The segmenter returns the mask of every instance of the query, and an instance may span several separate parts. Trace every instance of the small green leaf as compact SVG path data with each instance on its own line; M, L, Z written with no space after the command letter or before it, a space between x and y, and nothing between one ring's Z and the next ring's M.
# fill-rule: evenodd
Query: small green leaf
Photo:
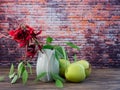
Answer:
M32 68L31 64L27 62L27 66L29 67L30 73L31 75L32 73Z
M64 56L63 51L61 46L56 46L55 48L55 52L57 56L57 58L64 58Z
M10 75L14 73L14 65L12 64L10 69L9 74Z
M55 82L56 87L63 88L63 85L62 80L61 82L58 78Z
M56 51L55 52L55 57L58 61L59 59L59 57Z
M53 49L55 47L52 45L45 45L44 44L43 49Z
M67 55L64 47L62 47L63 55L64 55L64 59L67 60Z
M16 83L17 79L19 78L17 77L19 76L15 75L11 82L12 84Z
M9 75L9 77L10 79L14 77L15 75L15 71L13 74Z
M39 81L38 80L46 75L46 72L42 72L44 73L39 74L35 80L35 81Z
M72 57L74 58L74 62L78 61L77 60L77 58L76 54Z
M53 79L55 80L59 79L60 81L65 82L65 80L57 74L53 73L51 73Z
M21 74L22 74L24 66L23 63L24 62L20 62L18 65L18 75L20 79Z
M58 60L64 57L59 51L55 50L55 56L58 61L60 61Z
M56 53L57 58L64 58L62 51L61 53L56 47L55 51L55 55Z
M4 78L4 76L0 76L0 82L4 81L5 76Z
M26 69L25 69L23 73L22 74L22 78L23 84L27 84L26 83L28 79L28 73Z
M47 37L46 42L46 44L50 44L53 40L53 38L51 37Z
M80 48L71 42L67 42L66 44L71 47L76 49L80 50Z

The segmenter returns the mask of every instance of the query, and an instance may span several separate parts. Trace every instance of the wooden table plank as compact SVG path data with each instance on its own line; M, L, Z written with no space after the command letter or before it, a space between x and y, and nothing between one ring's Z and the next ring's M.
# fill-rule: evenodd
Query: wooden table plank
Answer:
M93 69L92 72L91 76L87 78L84 82L78 83L72 83L68 82L64 83L64 88L61 89L64 90L120 90L120 69L117 69L114 68L110 69ZM34 80L36 76L35 71L34 71L33 75L31 75L26 85L23 85L20 80L15 84L10 84L10 80L7 77L9 70L9 68L0 68L0 76L3 75L5 75L6 76L5 81L1 82L0 83L0 90L45 90L43 89L48 90L59 90L59 88L57 88L54 84L54 82L47 83L41 82L39 82L35 83Z

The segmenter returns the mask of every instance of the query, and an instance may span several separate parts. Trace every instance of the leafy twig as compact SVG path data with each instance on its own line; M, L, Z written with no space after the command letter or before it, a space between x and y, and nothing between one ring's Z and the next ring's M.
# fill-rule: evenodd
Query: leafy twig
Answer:
M18 65L17 71L14 70L14 65L12 63L9 74L9 78L12 79L11 82L12 84L16 83L18 79L22 78L23 84L26 84L28 79L28 73L26 67L26 65L22 62L21 61ZM30 67L30 66L29 65L29 67Z
M57 74L53 73L51 73L52 77L55 81L56 88L57 87L62 88L63 86L63 82L65 82L65 80Z
M70 42L65 43L69 46L78 50L80 50L80 48L76 45L71 42Z

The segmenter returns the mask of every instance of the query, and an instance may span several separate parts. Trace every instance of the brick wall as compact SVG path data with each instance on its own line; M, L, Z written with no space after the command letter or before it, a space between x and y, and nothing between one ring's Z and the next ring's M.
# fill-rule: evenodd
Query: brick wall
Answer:
M15 29L20 23L25 23L33 27L38 31L41 27L43 31L42 33L43 39L43 43L44 41L44 37L48 36L48 35L53 37L54 39L54 44L57 44L65 46L68 52L71 61L73 56L76 53L79 59L85 59L89 60L92 64L93 66L108 67L120 67L120 0L0 0L0 65L7 66L20 60L23 54L23 49L21 49L17 48L17 43L8 37L8 33L11 29ZM70 41L78 45L81 49L80 51L76 51L70 48L63 43L69 41ZM35 64L35 60L31 61Z

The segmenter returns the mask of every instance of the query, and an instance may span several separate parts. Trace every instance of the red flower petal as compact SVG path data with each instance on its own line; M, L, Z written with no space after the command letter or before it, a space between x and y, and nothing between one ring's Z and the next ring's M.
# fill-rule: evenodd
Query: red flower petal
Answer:
M32 45L27 46L27 53L26 51L27 57L34 57L34 56L36 53L35 46L36 48L35 44L30 44Z
M32 57L33 58L36 53L37 52L28 52L26 53L27 57Z
M25 47L26 45L26 43L19 43L19 47Z
M28 40L32 39L32 35L31 37L30 35L26 37L26 40Z
M38 35L42 33L42 30L41 30L35 35Z
M11 30L10 32L9 30L9 35L14 36L15 32L15 30Z
M27 25L26 24L26 28L31 31L34 31L34 29Z

